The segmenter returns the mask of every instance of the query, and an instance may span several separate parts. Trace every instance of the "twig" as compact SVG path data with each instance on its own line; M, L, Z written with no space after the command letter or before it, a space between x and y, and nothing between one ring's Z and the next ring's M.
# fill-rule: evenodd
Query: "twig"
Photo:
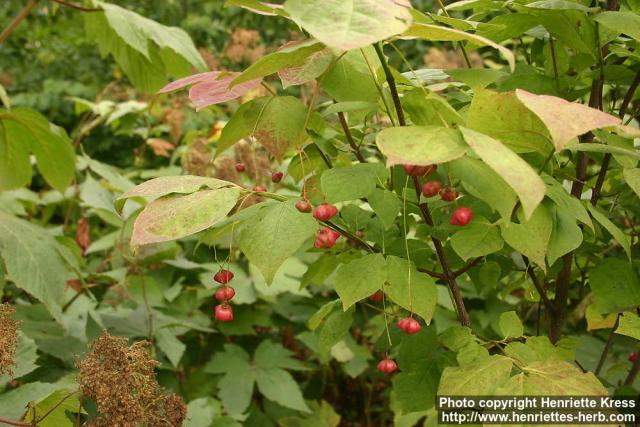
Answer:
M615 332L619 324L620 314L619 312L615 321L603 350L600 358L596 368L594 371L594 374L597 375L599 374L604 364L609 351L613 343Z
M84 12L99 12L103 11L103 9L97 8L87 8L77 4L63 0L51 0L54 1L54 2L69 8L77 10Z
M432 236L431 238L444 273L444 279L446 280L454 302L460 323L464 326L470 326L470 320L459 288L454 274L449 265L444 249L440 240ZM400 126L407 126L395 83L395 80L388 65L380 44L376 43L374 46L383 68L390 90L398 118ZM433 227L433 222L428 205L424 203L418 203L424 222ZM419 201L421 191L421 187L417 177L412 177L417 196Z
M27 4L0 34L0 43L2 43L11 33L29 14L37 5L37 0L30 0Z
M0 419L0 424L5 424L13 426L24 427L33 427L33 424L29 423L26 423L18 421L13 421L1 418Z
M631 385L634 383L637 376L640 371L640 356L633 364L629 372L629 373L624 382L625 385Z
M465 273L483 260L482 256L475 258L463 267L453 272L453 276L457 277Z
M612 155L610 153L606 153L603 158L602 164L598 176L596 183L593 189L591 200L591 204L595 206L600 196L601 190L604 183ZM634 95L636 90L640 84L640 70L636 75L629 88L622 102L619 112L619 118L623 120L629 105Z
M444 280L446 277L443 273L439 273L425 268L418 267L417 270L421 272L425 273L433 277Z
M551 311L554 309L553 303L548 297L544 288L533 270L533 268L526 256L522 256L523 260L525 264L527 273L530 277L540 296L541 300L544 304L547 309Z
M347 140L355 155L359 162L364 163L368 163L364 157L360 151L358 146L354 140L343 112L338 112L338 116Z

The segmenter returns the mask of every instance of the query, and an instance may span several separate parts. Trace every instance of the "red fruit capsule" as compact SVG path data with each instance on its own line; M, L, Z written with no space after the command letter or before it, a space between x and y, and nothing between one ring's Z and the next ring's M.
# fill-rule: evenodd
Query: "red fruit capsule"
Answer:
M244 163L236 163L235 168L237 172L244 172L246 169L246 167Z
M418 177L427 176L431 174L436 171L438 165L416 165L405 164L403 167L407 175Z
M320 221L327 221L334 217L338 213L338 209L332 204L323 203L315 208L313 212L313 217Z
M328 227L325 227L317 231L314 246L319 249L322 248L328 249L334 246L337 240L340 236L340 233L337 232Z
M638 360L638 353L636 352L631 352L628 358L629 362L634 363Z
M473 219L474 215L473 211L469 208L465 207L460 207L455 210L452 215L450 219L450 224L458 226L462 226L466 225Z
M377 366L378 371L379 371L386 374L390 374L394 373L397 369L397 364L391 359L387 358L380 361Z
M432 197L438 194L440 191L442 187L440 181L428 181L423 185L422 190L422 194L426 197Z
M403 318L399 320L396 323L399 329L406 332L407 323L409 319L410 318Z
M383 300L384 296L383 292L379 290L369 296L369 299L374 302L380 302Z
M234 276L234 273L230 271L225 269L221 269L213 277L216 282L223 284L225 284L232 280Z
M420 324L416 319L409 317L410 318L401 319L398 323L399 327L400 326L400 322L404 321L403 325L404 326L400 328L406 333L409 334L413 334L418 333L421 329L422 328Z
M229 322L233 320L233 311L230 305L224 304L222 304L215 307L215 319L222 322Z
M300 212L303 213L307 213L312 212L313 209L311 205L308 201L304 200L299 200L295 205L296 209Z
M232 299L235 295L235 291L233 287L227 286L222 286L217 290L215 294L215 298L219 301L228 301Z
M257 192L266 192L268 191L267 188L261 185L256 185L253 189L252 191Z
M449 187L440 190L440 196L442 200L450 202L455 200L458 196L458 194L453 188Z
M278 172L273 172L271 178L272 182L277 183L281 182L281 181L283 177L283 172L277 171Z

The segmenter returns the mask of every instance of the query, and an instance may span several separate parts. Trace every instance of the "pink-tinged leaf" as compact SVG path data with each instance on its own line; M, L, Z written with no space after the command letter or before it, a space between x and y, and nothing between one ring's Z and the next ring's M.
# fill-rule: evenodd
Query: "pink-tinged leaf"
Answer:
M304 84L316 78L326 71L333 60L334 56L330 49L327 48L314 53L301 65L296 67L286 68L278 71L278 75L282 82L284 88Z
M200 110L208 106L235 99L240 97L260 85L262 78L251 80L234 86L229 88L231 81L240 73L229 73L223 79L204 82L194 85L190 90L189 97L196 107L196 111Z
M620 119L585 105L567 101L561 98L545 95L536 95L521 89L516 89L516 97L530 110L540 118L550 132L556 151L560 151L573 139L594 129L619 125Z
M137 218L134 224L131 242L132 247L178 239L204 230L223 220L236 204L242 190L236 187L234 188L223 188L212 190L203 190L187 195L170 195L153 201L147 205Z
M158 93L168 93L180 89L193 84L189 92L189 97L193 103L197 111L202 109L208 106L235 99L242 96L259 85L262 80L261 78L248 81L229 89L230 82L240 74L236 72L214 71L213 72L201 73L184 78L171 83L162 88Z
M158 93L167 93L184 88L185 87L197 83L205 81L217 79L221 72L217 71L208 72L195 74L191 76L183 78L168 84L158 91Z

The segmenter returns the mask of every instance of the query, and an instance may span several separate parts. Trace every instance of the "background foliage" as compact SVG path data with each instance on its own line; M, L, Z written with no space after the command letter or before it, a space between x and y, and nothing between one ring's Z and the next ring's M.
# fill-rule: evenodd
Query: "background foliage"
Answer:
M291 0L276 6L250 0L202 1L38 2L11 0L0 3L3 30L23 10L30 12L16 28L0 36L0 295L0 421L42 426L107 425L116 421L154 425L247 426L434 425L436 395L637 395L640 283L638 277L639 167L640 2L590 2L557 0L502 2L475 0L442 4L425 1L333 0ZM222 268L234 271L233 322L214 320L217 285L212 276ZM338 206L339 215L319 221L295 208L302 198L316 207L324 202ZM408 316L422 325L418 334L405 334L395 322ZM339 232L339 239L318 245L321 226ZM426 181L438 181L452 197L422 190ZM387 357L398 365L393 376L375 369ZM435 164L438 168L427 177L404 166ZM463 207L474 211L470 223L455 218ZM131 381L117 381L122 372L132 372Z

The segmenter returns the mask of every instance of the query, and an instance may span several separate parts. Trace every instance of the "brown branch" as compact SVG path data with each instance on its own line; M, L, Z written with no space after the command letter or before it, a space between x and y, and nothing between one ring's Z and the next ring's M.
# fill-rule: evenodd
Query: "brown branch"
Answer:
M431 238L444 274L444 280L446 280L454 302L460 323L464 326L470 327L470 320L462 296L461 292L453 272L450 267L442 244L440 240L432 236ZM389 86L400 126L406 126L406 123L402 107L395 83L395 80L385 58L380 43L375 43L374 47L381 63ZM431 226L434 225L428 205L424 203L418 203L424 222ZM418 200L420 199L421 191L420 183L418 177L413 177L413 182Z
M610 153L606 153L603 158L602 164L598 176L596 183L593 190L590 202L594 206L596 205L601 192L602 187L604 183L612 155ZM629 105L634 95L636 90L640 84L640 70L636 75L629 88L622 102L619 112L619 118L623 120Z
M358 146L354 140L343 112L337 112L342 127L345 134L346 138L356 157L361 163L368 163L364 157L360 151Z
M475 266L483 260L482 256L475 258L463 267L453 272L453 276L457 277L463 274Z
M25 6L18 14L0 34L0 43L2 43L11 33L29 14L37 5L37 0L30 0Z
M630 386L634 383L637 376L640 371L640 357L636 359L636 360L633 364L624 382L625 385L629 385Z
M103 11L103 9L97 8L87 8L74 3L63 0L51 0L54 2L69 8L77 10L84 12L98 12Z
M26 423L18 421L13 421L1 418L0 419L0 424L5 424L13 426L24 427L33 427L33 424L29 423Z
M443 273L439 273L425 268L418 267L417 270L421 272L425 273L433 277L444 280L446 279L446 277Z
M615 334L615 330L618 328L620 316L619 312L617 316L608 338L596 368L594 371L594 374L597 375L599 374L606 360L609 351L613 343L613 339Z
M549 311L553 311L554 307L553 303L548 297L544 288L533 270L533 268L529 261L527 257L523 255L522 257L524 261L526 267L526 271L533 283L536 289L540 296L541 300L545 306Z

